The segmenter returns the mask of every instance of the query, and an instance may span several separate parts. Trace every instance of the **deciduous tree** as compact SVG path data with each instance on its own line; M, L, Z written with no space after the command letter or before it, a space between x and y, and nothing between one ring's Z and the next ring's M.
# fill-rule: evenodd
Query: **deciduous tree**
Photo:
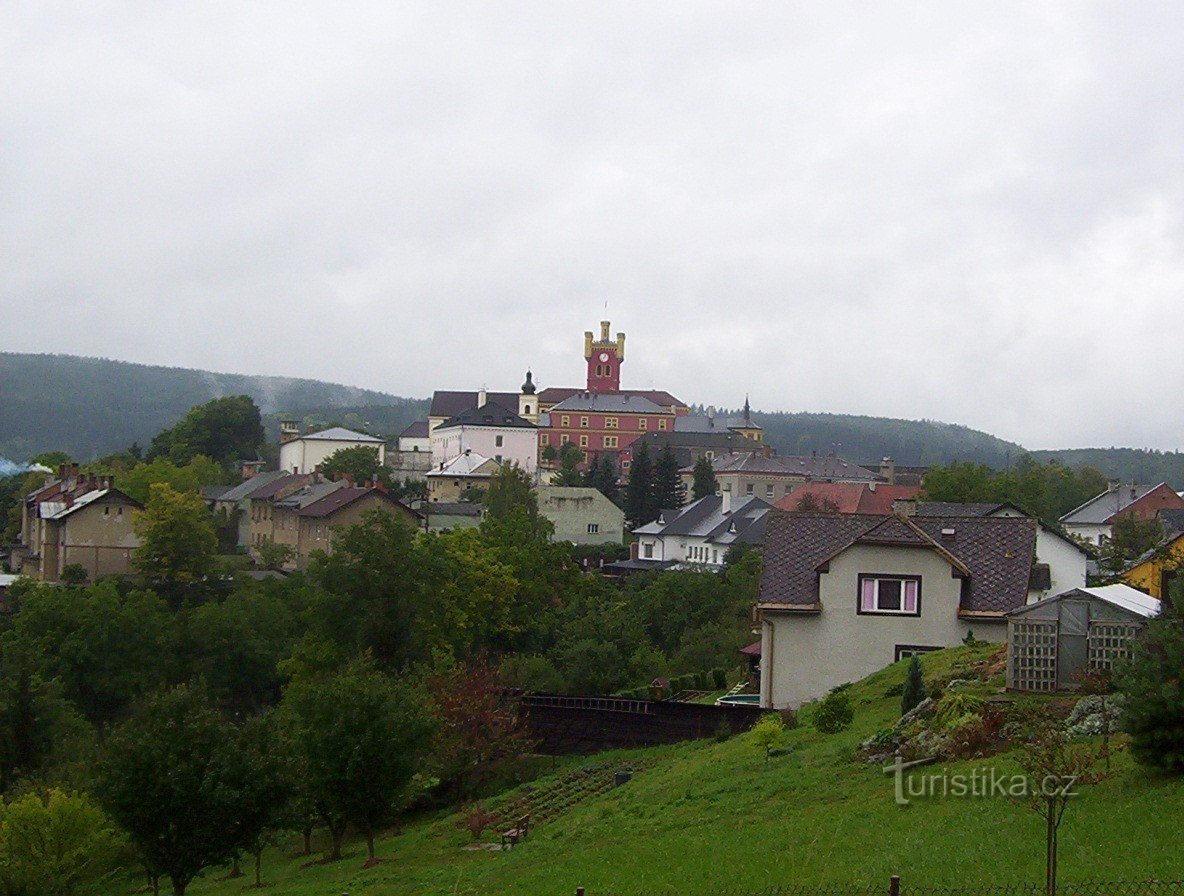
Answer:
M197 597L207 588L217 545L217 538L211 518L203 501L198 495L178 492L165 482L151 485L149 498L143 510L136 515L135 528L141 542L133 557L133 566L153 586L177 602L187 597Z

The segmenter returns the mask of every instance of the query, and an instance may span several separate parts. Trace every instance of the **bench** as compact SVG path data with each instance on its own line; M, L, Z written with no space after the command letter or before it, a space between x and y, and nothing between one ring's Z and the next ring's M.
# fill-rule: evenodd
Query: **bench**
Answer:
M528 835L530 822L530 816L527 814L519 818L515 826L509 830L505 831L501 834L501 844L503 849L512 847Z

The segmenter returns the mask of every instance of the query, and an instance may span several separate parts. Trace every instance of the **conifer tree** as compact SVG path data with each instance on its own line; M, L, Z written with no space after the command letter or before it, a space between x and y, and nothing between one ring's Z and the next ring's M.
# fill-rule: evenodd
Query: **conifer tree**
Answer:
M692 500L697 500L715 494L717 490L717 484L711 460L704 454L695 463L693 473Z
M660 454L654 469L654 502L657 509L682 507L686 501L686 487L681 477L677 458L672 447L667 443Z
M654 469L649 454L647 443L643 440L638 440L635 444L626 491L625 512L631 528L635 528L657 519L659 509L654 500Z
M904 685L902 696L901 713L905 715L923 701L925 697L925 692L921 667L918 657L914 653L909 664Z

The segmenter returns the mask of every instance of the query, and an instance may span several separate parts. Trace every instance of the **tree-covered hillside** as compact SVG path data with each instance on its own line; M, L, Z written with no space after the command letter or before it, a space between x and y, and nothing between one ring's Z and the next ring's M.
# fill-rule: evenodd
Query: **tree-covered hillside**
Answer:
M809 454L813 451L834 452L850 460L865 464L877 464L882 457L891 457L899 465L937 465L962 460L1003 468L1018 459L1024 450L1021 446L964 426L925 420L918 421L879 417L833 414L778 412L754 414L754 418L765 430L765 439L783 454Z
M1184 452L1167 452L1155 450L1113 447L1034 451L1031 456L1042 462L1055 460L1067 466L1077 468L1085 466L1096 468L1110 478L1128 482L1147 484L1167 483L1174 489L1184 489Z
M307 379L213 373L208 371L135 364L105 359L55 355L0 353L0 455L19 461L45 451L62 450L81 461L122 449L135 441L146 446L157 432L176 423L193 407L217 397L248 394L272 421L278 412L301 417L334 417L360 410L376 431L395 431L426 412L426 402L396 397L380 392ZM390 421L391 430L380 425Z

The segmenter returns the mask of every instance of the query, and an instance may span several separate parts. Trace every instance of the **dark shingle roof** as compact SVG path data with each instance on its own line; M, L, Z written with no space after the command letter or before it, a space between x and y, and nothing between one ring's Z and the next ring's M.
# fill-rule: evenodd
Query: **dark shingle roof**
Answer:
M622 393L601 393L579 392L554 405L550 410L552 417L558 412L592 412L657 415L671 413L670 409L659 405L644 397Z
M300 517L321 518L329 516L369 495L375 495L388 502L396 505L410 515L419 516L417 512L399 502L387 493L378 489L355 487L344 487L336 490L324 497L299 509Z
M433 394L428 416L449 418L476 406L479 398L479 391L455 391L437 390ZM486 402L493 402L508 407L518 407L518 394L510 392L486 392Z
M947 556L953 566L968 573L960 610L971 612L1003 612L1025 604L1034 561L1038 521L1021 517L924 518L913 517L906 519L888 516L772 512L766 520L764 560L759 602L805 609L815 606L818 600L817 582L818 566L855 543L898 544L907 547L929 547Z
M918 503L915 516L922 517L973 517L988 516L1006 505L999 503L975 502L960 503L956 502L938 502L927 501Z
M429 421L415 421L408 426L399 434L399 438L427 438L429 435Z
M738 472L762 475L783 475L815 479L853 481L876 481L880 479L878 474L836 456L783 456L777 455L765 456L756 450L725 455L716 455L713 461L713 469L717 474Z
M267 471L258 473L220 495L217 500L229 502L254 497L257 492L277 481L293 475L284 471Z
M536 429L534 425L500 403L488 400L484 405L467 409L442 422L437 429L443 429L455 426L510 428L519 428Z

